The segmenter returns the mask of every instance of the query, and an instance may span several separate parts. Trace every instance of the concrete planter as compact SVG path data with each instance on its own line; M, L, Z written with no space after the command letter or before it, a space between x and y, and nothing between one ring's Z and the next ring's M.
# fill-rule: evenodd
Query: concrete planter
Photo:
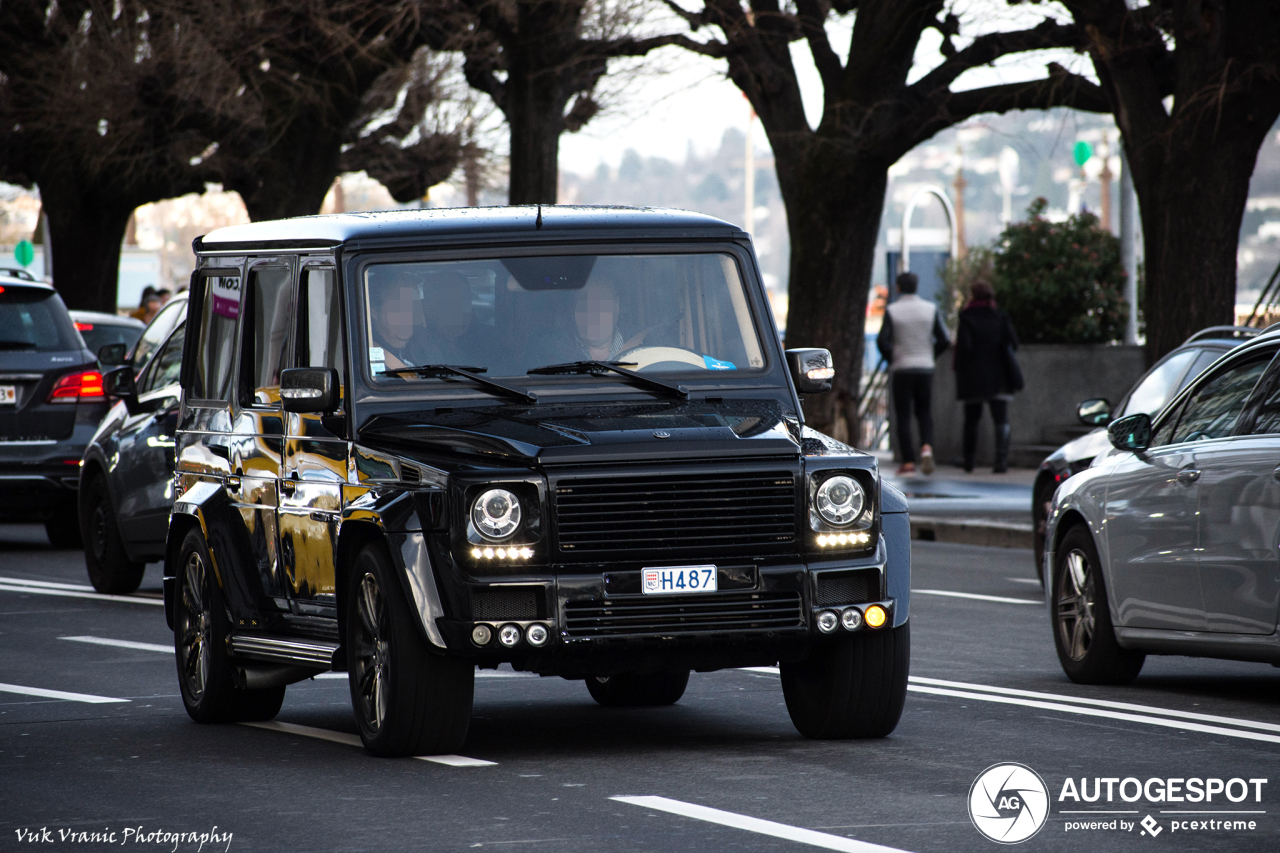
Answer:
M1142 374L1146 366L1143 350L1138 346L1038 344L1022 346L1017 353L1027 387L1010 402L1012 441L1010 464L1020 467L1035 467L1061 444L1090 430L1076 419L1077 403L1089 397L1105 397L1117 404ZM940 463L960 465L962 456L963 406L956 398L950 351L942 355L934 375L933 400L936 439L934 456ZM989 410L985 407L979 432L976 465L990 468L994 459L994 442ZM891 446L896 446L896 423L891 423ZM894 419L892 401L889 416Z

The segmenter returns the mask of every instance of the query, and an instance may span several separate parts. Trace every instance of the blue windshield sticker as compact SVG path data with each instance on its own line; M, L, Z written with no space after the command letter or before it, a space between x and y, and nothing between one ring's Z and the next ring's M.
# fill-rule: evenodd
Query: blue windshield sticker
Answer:
M737 370L736 366L733 362L716 359L710 356L704 355L703 358L706 368L710 370Z

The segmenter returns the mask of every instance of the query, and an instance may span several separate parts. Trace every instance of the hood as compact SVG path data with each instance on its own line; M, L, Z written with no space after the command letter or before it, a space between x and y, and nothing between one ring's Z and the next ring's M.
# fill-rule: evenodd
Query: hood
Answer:
M1050 458L1060 458L1070 466L1074 471L1086 466L1095 457L1111 448L1106 428L1099 428L1075 439L1061 446Z
M394 451L467 457L492 464L534 464L550 466L559 464L683 459L800 456L799 429L795 416L773 400L733 400L714 404L704 402L654 403L619 405L552 405L479 407L440 412L409 412L375 416L359 430L360 442Z

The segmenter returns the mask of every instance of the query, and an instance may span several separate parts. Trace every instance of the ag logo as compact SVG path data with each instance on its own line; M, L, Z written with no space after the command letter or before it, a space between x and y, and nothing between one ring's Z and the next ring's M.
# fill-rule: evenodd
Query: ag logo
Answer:
M1001 763L988 768L975 779L970 791L968 805L971 820L980 833L992 841L1005 844L1019 843L1032 837L1043 827L1049 812L1049 797L1046 785L1037 773L1025 765L1014 763Z

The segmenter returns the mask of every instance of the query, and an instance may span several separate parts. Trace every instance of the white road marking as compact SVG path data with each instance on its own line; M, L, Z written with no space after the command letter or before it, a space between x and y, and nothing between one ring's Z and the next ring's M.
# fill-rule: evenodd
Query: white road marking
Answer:
M1006 578L1013 582L1025 584L1034 585L1038 587L1042 586L1042 582L1036 579L1020 578Z
M0 692L10 693L93 704L116 703L125 703L131 700L125 699L62 691L0 683Z
M91 585L70 584L0 576L0 583L6 583L19 585L72 590L87 591L91 592L95 590Z
M172 654L176 651L174 646L123 640L110 639L91 636L66 636L58 639L97 645Z
M1280 732L1280 724L1190 712L1145 705L959 682L914 676L909 676L908 691L1012 704L1021 704L1032 707L1153 724L1162 726L1280 743L1280 737L1236 730L1253 729L1268 732ZM779 675L779 667L745 667L742 671ZM1135 714L1120 713L1112 714L1103 709L1139 712ZM1169 720L1156 719L1157 716L1174 718ZM1184 724L1177 720L1195 721ZM1220 724L1204 726L1196 723ZM1080 708L1073 705L1094 706Z
M658 796L613 796L612 800L743 830L818 847L848 853L903 853L897 849L748 816Z
M0 591L6 591L101 600L163 606L164 602L159 598L151 598L139 596L125 596L111 595L67 589L53 588L30 585L20 585L9 583L0 583Z
M322 672L312 677L319 680L335 680L340 679L345 681L349 679L348 673L344 672Z
M912 589L911 594L924 594L1005 603L1044 606L1043 600L1039 601L1026 599L998 596L930 589Z
M278 721L245 722L241 725L318 739L349 746L363 748L363 744L359 736L320 728ZM496 766L496 762L456 755L437 755L433 756L414 756L418 759L456 767L469 767Z

